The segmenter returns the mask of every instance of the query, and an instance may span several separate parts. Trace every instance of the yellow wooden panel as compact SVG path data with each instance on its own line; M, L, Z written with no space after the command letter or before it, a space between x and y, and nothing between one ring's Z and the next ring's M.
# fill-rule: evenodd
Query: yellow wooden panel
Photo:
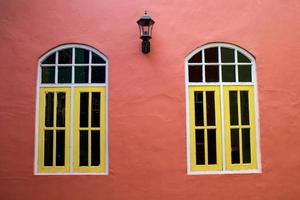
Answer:
M190 161L191 171L205 171L222 170L222 154L221 131L221 125L220 102L220 93L219 86L189 86L189 100L190 122ZM196 139L195 129L200 127L195 127L195 108L194 93L197 91L202 91L204 95L203 96L203 108L204 106L203 113L206 117L206 97L205 99L206 92L210 91L214 92L215 100L215 126L207 126L207 121L205 116L204 119L204 125L202 128L204 129L204 133L207 137L207 128L216 128L216 154L217 152L216 160L216 164L208 164L207 140L205 136L205 165L196 165Z
M70 147L69 140L70 135L69 131L70 117L70 88L40 88L39 105L39 122L38 145L38 172L42 173L55 172L69 172L69 157L70 153L69 151ZM55 141L56 135L56 112L57 102L56 98L58 92L64 92L65 94L65 128L64 126L65 134L65 166L48 166L44 166L44 146L45 142L44 131L50 129L45 127L45 98L47 93L50 92L54 93L54 103L53 110L54 108L53 124L53 128L50 130L53 130L53 164L55 165L56 161L55 153L56 151L56 139Z
M255 118L254 95L254 90L253 86L224 86L224 108L225 130L225 135L226 157L226 170L242 170L257 169L256 140ZM239 128L240 156L240 164L232 164L231 151L231 128ZM250 137L251 159L251 163L247 163L243 164L242 162L243 158L242 151L242 144L241 129L243 128L250 128ZM238 105L239 125L231 126L230 123L230 109L229 92L232 91L237 91L238 95ZM248 91L249 113L249 125L241 125L241 114L240 95L240 91Z
M74 155L74 171L77 172L98 172L98 173L107 171L106 170L106 114L106 91L105 87L75 87L74 104ZM88 128L84 129L87 130L89 135L91 134L91 130L100 130L100 166L91 166L91 156L90 140L91 142L90 136L88 136L89 140L89 151L88 166L80 166L80 142L79 138L80 136L79 132L80 128L80 93L87 92L89 93L89 117ZM100 128L91 128L91 96L92 92L100 92Z

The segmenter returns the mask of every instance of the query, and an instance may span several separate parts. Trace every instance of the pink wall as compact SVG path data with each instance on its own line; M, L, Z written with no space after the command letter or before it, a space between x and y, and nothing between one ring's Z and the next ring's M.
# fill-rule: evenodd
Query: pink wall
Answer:
M225 0L208 1L200 0L146 0L72 1L50 0L46 1L30 0L9 1L0 1L0 91L0 199L101 199L110 200L196 199L234 199L300 199L300 193L300 114L300 67L300 2L296 0L259 0L253 1ZM229 42L243 47L256 57L260 114L262 174L240 175L212 175L188 176L186 172L185 86L184 73L184 58L189 52L208 42ZM109 176L33 176L37 64L39 57L48 50L63 43L83 43L97 48L109 58L109 148L110 172ZM140 50L140 43L136 21L143 13L146 8L155 21L151 53L143 56Z

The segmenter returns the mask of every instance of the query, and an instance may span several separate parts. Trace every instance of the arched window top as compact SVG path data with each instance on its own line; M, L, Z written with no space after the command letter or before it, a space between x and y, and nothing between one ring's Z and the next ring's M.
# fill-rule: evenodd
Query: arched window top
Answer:
M235 83L239 83L243 82L254 83L255 73L255 58L249 53L243 49L237 46L231 44L221 43L210 43L199 48L195 50L186 57L186 63L188 67L189 81L190 83L194 82L203 83L211 83L209 82L218 83L226 82Z
M40 58L40 63L43 64L72 64L74 58L74 64L105 64L107 61L107 59L102 53L95 49L91 47L85 45L75 44L70 44L66 45L62 45L51 50L44 55ZM74 48L74 53L73 51Z
M212 43L203 46L195 50L188 55L185 60L187 120L187 150L188 174L227 173L237 173L260 172L259 138L258 117L258 105L256 93L256 84L255 59L250 53L239 47L231 44L221 43Z
M37 100L36 131L36 155L35 172L43 174L53 174L57 173L70 174L108 174L107 122L108 80L108 59L99 51L91 47L78 44L67 44L55 48L49 51L39 59L38 64Z
M243 49L237 46L231 44L223 43L210 43L205 45L198 48L192 52L186 57L186 61L189 63L251 63L255 62L255 58L249 53Z
M40 71L41 76L40 81L41 84L103 84L107 83L107 59L102 53L95 49L91 47L85 45L75 44L67 44L55 48L46 53L45 55L40 58L39 62L41 70Z

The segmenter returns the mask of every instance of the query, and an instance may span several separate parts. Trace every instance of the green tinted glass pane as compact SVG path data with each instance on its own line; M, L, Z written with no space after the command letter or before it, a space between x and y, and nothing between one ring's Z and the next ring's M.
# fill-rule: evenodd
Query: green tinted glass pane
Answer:
M250 129L248 128L243 128L242 131L242 138L243 154L243 163L251 163L251 155L250 138Z
M100 92L92 92L92 107L91 124L92 122L91 126L94 127L100 127L100 111L101 99L100 94L101 96Z
M106 63L104 59L98 55L94 53L92 53L92 63L97 64L95 63L99 64L103 64Z
M239 52L238 53L238 62L241 63L250 63L251 62L246 56Z
M58 83L71 83L72 79L72 67L58 67Z
M64 127L65 125L65 108L66 110L65 105L65 94L64 92L60 92L58 93L57 94L57 108L56 115L57 113L56 122L56 126L59 127Z
M59 51L58 54L58 63L61 64L71 64L72 62L72 48L67 48L69 49L64 49Z
M92 66L92 70L91 81L93 83L105 83L105 67L103 66Z
M77 66L79 67L75 67L75 83L88 83L89 70L88 66Z
M55 55L57 54L54 53L50 55L45 59L44 60L42 63L43 64L55 64Z
M211 48L205 49L205 62L208 63L217 63L218 61L218 48L216 47Z
M57 130L56 133L56 166L64 166L65 164L65 131L63 130Z
M54 111L54 93L52 92L48 92L47 94L46 92L45 99L45 126L48 127L53 127Z
M235 62L234 55L234 50L229 48L226 48L222 47L221 50L221 61L225 63L233 63Z
M216 129L208 129L207 132L207 141L208 149L207 147L208 153L208 164L216 164L217 160L216 162L217 155L216 146Z
M199 66L189 66L189 82L202 82L202 67L201 65Z
M222 81L225 82L235 82L235 65L223 65L222 68Z
M81 48L76 48L75 51L75 63L78 64L88 64L89 62L89 51Z
M53 166L53 130L45 130L44 135L45 133L44 138L44 166Z
M218 82L219 80L219 66L215 65L212 66L208 65L210 66L205 66L205 78L206 82Z
M54 83L55 81L55 67L42 67L42 83Z
M202 61L202 51L201 51L197 53L191 58L190 58L188 62L191 63L201 63Z
M88 149L88 131L84 130L81 130L80 133L80 143L79 145L80 153L79 157L80 161L80 166L88 166L88 155L89 157L88 152L89 152Z
M240 95L241 109L241 117L242 125L249 125L249 104L248 95L248 91L240 91Z
M238 110L237 95L237 91L229 91L229 95L230 109L230 125L238 125Z
M215 100L214 91L207 91L206 94L206 111L207 117L206 115L207 121L207 125L210 126L214 126L215 124Z
M195 90L194 94L195 108L195 125L198 126L203 126L204 124L204 120L203 115L204 117L203 110L203 92L196 92Z
M196 132L195 136L196 144L196 165L204 165L205 163L205 153L204 134L204 130L202 129L197 129Z
M239 64L238 69L239 82L250 82L252 81L251 70L251 65L240 65Z
M231 160L232 164L235 164L240 163L240 155L239 138L239 129L231 129Z
M89 111L88 105L89 103L89 93L87 92L81 92L80 95L80 127L88 127Z
M94 166L99 166L100 164L100 150L101 152L100 145L100 131L98 130L92 130L91 133L91 165Z

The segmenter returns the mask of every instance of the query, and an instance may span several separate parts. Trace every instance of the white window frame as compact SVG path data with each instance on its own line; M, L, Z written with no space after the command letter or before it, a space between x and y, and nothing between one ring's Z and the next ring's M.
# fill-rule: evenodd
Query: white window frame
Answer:
M186 127L187 165L187 175L224 174L245 174L260 173L262 172L261 165L260 137L259 120L259 110L257 89L256 68L256 62L254 57L249 53L243 49L235 45L226 43L210 43L202 46L194 50L188 54L184 61L185 71L185 85L186 107ZM190 164L191 160L190 155L190 118L189 95L189 86L194 86L207 86L211 85L216 86L220 86L221 115L222 153L222 170L218 171L192 171ZM224 99L223 86L227 86L230 85L235 85L239 86L246 85L250 85L254 87L254 103L255 109L256 145L257 169L249 170L226 170L225 139L224 107ZM251 68L252 82L238 82L238 69L239 68L235 67L236 82L222 82L222 76L221 65L249 65L251 64ZM218 65L219 69L219 82L205 82L205 75L204 71L205 65ZM202 65L202 82L196 82L189 83L189 65ZM205 63L204 56L204 50L213 47L218 47L218 63ZM235 63L221 63L221 47L229 48L234 49ZM188 62L194 55L202 50L202 63L198 63L192 64ZM249 59L252 63L238 63L237 58L237 54L238 50L240 52Z
M108 67L109 63L107 57L102 53L98 50L92 47L86 45L80 44L65 44L52 49L39 58L38 65L37 74L38 76L36 90L36 106L35 129L35 142L34 165L34 175L109 175L109 162L108 125ZM106 156L105 165L105 172L73 172L73 151L74 147L73 140L73 130L74 126L73 122L74 114L73 116L74 104L74 87L96 87L98 86L104 86L106 89L106 100L105 125L106 129L105 133L106 137L106 147L105 152ZM57 172L53 173L49 172L44 173L38 172L38 159L39 125L40 122L39 117L40 101L39 103L40 89L42 87L46 88L49 87L69 87L71 92L70 101L70 159L70 172ZM86 66L88 65L89 69L89 83L75 83L75 66ZM105 83L91 83L91 66L105 66ZM72 66L72 79L71 83L58 83L58 66ZM41 70L43 66L52 66L55 65L55 83L41 83L42 77ZM72 60L72 64L58 64L58 51L70 48L72 48L73 54ZM79 64L75 64L75 48L81 48L89 51L89 64ZM91 64L92 52L101 57L106 63L104 64ZM41 64L47 57L56 52L56 60L55 64Z

